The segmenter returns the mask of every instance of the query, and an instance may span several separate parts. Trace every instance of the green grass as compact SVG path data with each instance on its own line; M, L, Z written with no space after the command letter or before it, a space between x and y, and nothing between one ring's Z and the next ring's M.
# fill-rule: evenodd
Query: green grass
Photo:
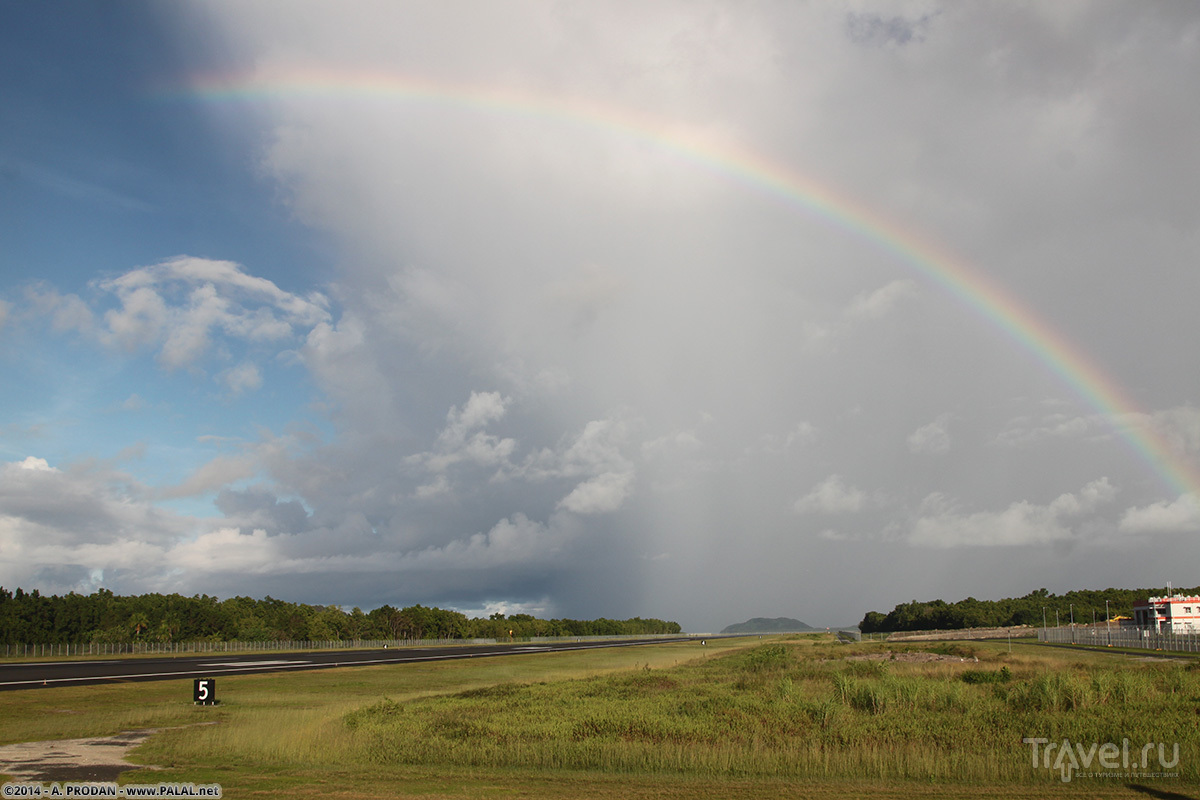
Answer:
M385 694L412 697L503 682L575 678L642 666L667 667L694 658L701 649L698 644L684 643L469 660L358 667L279 674L220 676L217 683L221 706L199 708L192 705L192 679L145 682L114 682L91 686L66 686L0 692L0 744L61 738L107 735L132 728L161 727L204 721L236 722L246 714L261 709L313 708L365 702ZM725 639L702 648L708 654L718 654L736 646Z
M839 778L864 777L883 780L1040 781L1056 776L1032 770L1025 735L1077 742L1180 742L1190 752L1197 751L1196 703L1200 701L1200 673L1175 666L1138 668L1134 674L1109 666L1048 669L1046 664L984 652L983 663L997 662L996 674L1007 668L1008 680L978 682L975 662L919 664L822 660L819 653L772 643L746 652L666 671L644 670L577 681L502 685L405 702L387 698L344 714L341 727L329 727L341 757L371 764L435 765L743 777ZM1199 774L1194 760L1183 776L1194 781Z
M126 781L184 780L222 783L230 798L282 792L296 796L451 796L795 796L798 786L809 796L1039 796L1047 792L1093 796L1146 796L1109 780L1091 779L1062 784L1054 770L1032 769L1026 736L1083 742L1181 743L1180 778L1147 783L1173 797L1200 782L1200 670L1175 664L1140 663L1096 653L994 643L837 645L819 636L686 643L428 664L393 665L273 676L222 678L217 685L224 704L213 709L190 706L191 681L18 692L0 695L3 741L104 734L134 727L178 726L212 720L216 725L180 727L154 736L135 753L137 759L169 770L126 774ZM845 661L845 655L883 651L938 651L967 659L961 662Z

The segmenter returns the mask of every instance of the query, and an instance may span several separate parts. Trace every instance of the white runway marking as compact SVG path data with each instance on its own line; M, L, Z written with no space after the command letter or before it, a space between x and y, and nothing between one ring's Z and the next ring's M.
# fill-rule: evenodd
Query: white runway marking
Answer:
M251 667L274 666L313 663L309 661L299 660L263 660L257 661L220 662L201 664L200 667Z

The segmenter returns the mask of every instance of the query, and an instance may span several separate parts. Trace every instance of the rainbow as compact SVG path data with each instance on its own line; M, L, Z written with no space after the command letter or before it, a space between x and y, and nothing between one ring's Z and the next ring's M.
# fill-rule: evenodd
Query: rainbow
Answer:
M997 327L1063 381L1085 403L1104 417L1171 491L1200 497L1200 472L1150 424L1149 418L1096 362L996 282L943 247L881 215L856 200L745 149L706 138L689 129L644 116L575 99L537 96L509 89L461 85L381 72L291 68L240 75L199 77L185 88L154 92L157 97L218 102L302 98L399 100L431 103L556 121L614 131L642 140L719 175L777 199L877 247L931 283L938 286Z

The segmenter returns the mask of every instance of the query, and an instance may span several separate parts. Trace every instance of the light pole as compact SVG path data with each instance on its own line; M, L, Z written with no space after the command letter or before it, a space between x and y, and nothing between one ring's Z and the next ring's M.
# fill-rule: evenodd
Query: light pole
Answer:
M1043 640L1046 640L1048 633L1047 633L1046 610L1046 606L1042 606L1043 616Z
M1059 612L1059 611L1056 607L1056 629L1061 627L1060 623Z
M1075 643L1075 633L1073 617L1073 603L1069 604L1071 632L1072 634L1072 643Z
M1111 632L1110 627L1109 606L1109 602L1106 598L1106 645L1111 647Z

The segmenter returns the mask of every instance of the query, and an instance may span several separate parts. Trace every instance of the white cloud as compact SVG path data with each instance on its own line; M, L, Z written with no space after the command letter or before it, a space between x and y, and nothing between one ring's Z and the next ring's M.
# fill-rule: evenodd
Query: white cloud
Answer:
M852 318L879 318L885 315L902 300L914 296L916 292L916 285L913 281L906 279L897 279L870 293L863 293L856 296L847 307L846 315Z
M1188 405L1157 411L1151 415L1152 423L1161 436L1179 452L1190 454L1200 454L1200 409Z
M477 570L511 565L532 566L551 564L560 558L576 536L574 529L565 518L552 517L549 524L533 521L521 514L515 514L510 518L502 520L486 533L477 533L466 539L456 539L442 546L405 554L398 560L398 568L403 571L432 570Z
M1073 540L1080 534L1072 525L1112 500L1117 492L1105 477L1087 484L1078 494L1064 493L1045 506L1023 501L1014 502L1002 511L962 513L956 504L940 493L930 494L921 504L919 515L905 537L910 544L923 547L1000 546L1041 545Z
M861 534L848 533L831 528L827 528L822 530L817 534L817 538L826 541L838 542L847 541L859 541L864 538Z
M579 484L565 497L559 502L559 507L580 514L591 514L612 512L618 510L623 504L630 492L634 477L631 471L619 473L606 472Z
M452 407L432 450L408 456L405 463L432 475L432 479L416 487L413 495L421 500L450 495L455 485L449 474L451 468L469 466L491 469L493 478L502 477L521 481L542 482L583 478L558 504L558 508L581 514L607 513L618 510L633 490L635 471L633 463L622 451L628 446L628 426L618 420L592 420L573 438L564 437L555 448L544 448L530 454L520 463L513 461L518 447L516 439L498 437L482 429L504 418L512 401L498 392L473 392L465 405ZM668 442L665 436L641 445L643 456L659 451ZM698 444L693 433L681 432L670 440L681 447Z
M564 315L566 324L578 336L596 322L600 314L627 295L631 287L631 281L618 271L601 269L590 265L578 274L554 280L543 292L543 299L547 312Z
M622 451L628 437L628 429L625 424L616 420L606 419L589 421L583 430L562 454L559 467L563 474L568 475L590 472L609 467L627 467L629 463Z
M995 436L994 443L1005 446L1019 446L1026 445L1050 438L1079 438L1108 425L1107 419L1104 415L1072 416L1056 413L1045 417L1035 426L1026 416L1011 420L1006 428Z
M1108 440L1118 436L1156 435L1154 429L1166 429L1175 411L1184 411L1179 409L1173 411L1146 413L1141 412L1078 414L1058 412L1045 415L1035 423L1027 416L1010 421L1008 428L996 437L996 442L1002 444L1023 445L1054 438L1099 441Z
M414 490L414 496L420 499L430 499L449 494L451 490L451 486L449 480L445 474L441 473L436 475L432 482L420 485Z
M254 458L247 456L217 456L197 469L178 485L156 489L156 495L163 499L172 499L186 497L193 497L208 494L230 484L254 476L256 469Z
M55 289L43 283L39 283L27 288L25 292L26 304L41 318L50 318L52 329L57 332L76 331L87 334L94 328L94 316L91 310L81 298L73 294L62 295Z
M332 570L352 574L382 573L459 572L476 575L482 570L510 568L540 568L558 561L576 537L572 527L562 518L552 518L549 524L536 522L518 513L495 524L490 530L451 540L444 544L408 550L394 541L374 539L360 526L350 525L338 531L316 531L272 535L262 528L247 531L221 526L165 551L163 558L175 568L199 575L232 572L263 575L313 574Z
M172 543L193 534L201 523L154 506L147 498L149 491L128 476L93 461L54 469L44 459L31 456L20 462L0 464L0 551L5 555L0 564L0 585L31 584L49 568L78 573L83 581L94 570L128 569L157 581L163 564L160 554ZM84 584L59 585L53 582L40 586L45 591L68 591Z
M192 540L181 542L160 557L177 569L201 573L213 573L226 571L252 575L279 569L295 572L302 572L295 560L283 557L279 545L285 541L284 536L270 537L264 529L258 529L245 533L236 528L225 527L204 533Z
M315 292L303 297L284 291L270 281L248 274L234 262L180 256L151 266L134 269L119 276L97 282L95 287L116 297L119 305L105 312L102 340L128 350L159 347L159 359L166 368L175 369L192 365L212 349L216 334L248 343L276 343L330 321L327 298Z
M1170 503L1162 501L1143 507L1134 507L1126 510L1120 521L1120 530L1129 533L1172 533L1200 531L1200 502L1194 494L1186 493Z
M641 454L643 459L650 459L670 453L690 452L702 447L702 443L696 431L689 429L662 436L641 443Z
M225 385L231 394L237 395L247 391L254 391L261 387L263 383L261 372L255 364L247 361L222 372L217 376L217 380Z
M454 465L463 463L484 467L498 468L506 466L516 447L516 441L511 438L501 438L479 429L503 418L511 401L496 392L472 392L467 402L462 408L452 407L447 414L445 426L438 435L433 450L408 456L406 462L437 475L435 485L422 487L421 494L427 496L440 493L448 487L444 474Z
M1178 452L1192 454L1200 453L1200 409L1185 405L1147 412L1128 412L1120 414L1101 414L1071 415L1058 412L1044 416L1035 423L1027 415L1010 420L1007 427L995 437L995 443L1005 445L1024 445L1055 438L1073 438L1106 439L1116 435L1157 436Z
M779 453L810 443L816 439L818 429L810 422L806 420L797 423L783 434L773 433L762 436L765 451Z
M466 607L460 606L453 608L469 618L478 618L487 619L496 614L507 616L526 614L541 618L548 618L552 608L548 598L541 599L529 602L494 601L487 601L478 606Z
M303 297L283 291L271 281L245 273L240 265L233 262L185 256L179 256L152 266L135 269L117 277L99 283L100 287L121 295L143 288L159 289L178 283L202 290L201 300L206 300L216 292L228 299L247 298L263 301L283 314L286 320L293 320L298 324L311 326L328 319L327 299L317 291ZM276 318L251 317L233 322L247 334L272 338L281 332Z
M320 322L309 331L300 353L300 358L341 416L365 430L386 431L393 427L398 411L394 406L396 393L394 382L396 376L386 369L377 350L390 347L394 343L384 332L386 321L379 321L356 311L345 312L336 322Z
M528 575L560 563L579 537L570 515L554 514L545 522L536 522L519 513L498 522L487 531L415 547L398 531L376 531L361 514L352 514L333 527L319 527L298 502L278 500L268 489L222 490L217 502L226 516L207 520L183 517L154 506L150 499L182 497L219 488L236 476L245 476L249 460L218 457L179 486L151 491L117 472L89 467L58 470L33 455L19 462L0 464L0 547L6 557L0 565L0 585L27 585L35 578L44 592L94 587L96 575L107 576L106 586L120 580L126 591L168 591L183 587L211 590L214 581L336 573L366 575L402 574L425 576L432 572L466 576L506 572Z
M793 506L794 511L801 514L819 513L831 515L835 514L856 513L867 507L869 500L868 495L862 490L852 486L847 486L840 475L834 474L820 483L808 494L797 500Z
M918 428L907 437L907 444L910 451L915 454L945 455L951 449L951 440L948 429L950 415L942 414L934 421Z
M45 472L58 472L59 470L50 466L47 460L33 456L29 456L20 462L14 462L17 467L24 470L40 471Z
M1090 513L1115 498L1117 490L1106 477L1089 483L1083 487L1077 496L1067 495L1061 496L1071 499L1057 505L1051 504L1059 513L1076 514Z
M167 325L168 310L164 301L153 289L142 287L122 294L120 310L110 310L103 315L108 328L103 337L107 342L117 344L130 351L157 343Z
M793 429L788 432L784 438L784 446L788 448L810 441L816 436L816 429L814 425L807 421L800 421Z
M543 448L527 457L520 468L520 474L530 480L541 481L584 476L598 476L605 473L632 473L634 465L624 452L629 445L630 424L620 419L599 419L587 422L576 436L564 435L555 448ZM646 443L643 454L648 455L661 451L665 442L660 437ZM676 444L688 444L689 439L685 434L683 440L676 439Z
M447 426L439 436L439 441L444 442L453 447L462 444L466 439L468 433L477 428L486 427L489 423L502 419L511 400L501 396L499 392L473 392L461 411L456 407L451 409L447 415Z

